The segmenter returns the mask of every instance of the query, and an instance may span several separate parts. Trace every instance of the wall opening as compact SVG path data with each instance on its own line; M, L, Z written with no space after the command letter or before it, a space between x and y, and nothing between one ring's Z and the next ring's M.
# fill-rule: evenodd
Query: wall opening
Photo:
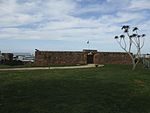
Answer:
M94 63L93 56L94 55L87 55L87 64L93 64Z

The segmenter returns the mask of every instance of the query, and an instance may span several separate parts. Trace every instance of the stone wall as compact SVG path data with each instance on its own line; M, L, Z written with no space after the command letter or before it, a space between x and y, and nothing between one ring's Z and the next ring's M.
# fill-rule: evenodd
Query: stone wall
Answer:
M94 57L94 63L97 64L131 64L132 62L131 58L130 57L127 53L119 52L99 52L95 54Z
M70 52L66 51L68 52L63 51L65 52L53 51L36 51L35 54L35 64L39 66L55 65L59 64L63 65L64 64L68 65L81 64L86 64L86 57L83 52Z
M35 54L35 64L39 66L43 66L56 65L66 65L83 64L87 64L88 55L92 55L93 57L93 63L96 64L131 64L132 60L131 62L130 56L126 53L120 52L99 52L91 50L84 50L83 52L61 51L36 51Z

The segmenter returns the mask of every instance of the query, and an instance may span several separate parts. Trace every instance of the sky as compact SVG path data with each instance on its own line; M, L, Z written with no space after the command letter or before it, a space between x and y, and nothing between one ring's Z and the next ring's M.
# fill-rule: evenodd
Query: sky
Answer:
M129 25L132 27L138 27L140 33L146 34L144 47L142 49L142 53L150 53L150 5L150 0L0 0L0 51L5 52L30 52L34 53L35 49L50 51L81 51L84 49L95 49L99 51L112 51L114 52L123 51L113 37L122 33L121 28L122 25ZM85 43L89 40L89 44Z

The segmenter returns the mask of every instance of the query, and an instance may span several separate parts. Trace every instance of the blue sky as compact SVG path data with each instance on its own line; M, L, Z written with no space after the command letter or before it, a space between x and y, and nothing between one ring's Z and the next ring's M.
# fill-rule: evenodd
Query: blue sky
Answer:
M142 53L150 53L150 6L150 0L0 0L0 50L3 52L34 52L35 48L42 50L75 50L73 51L79 50L79 51L85 48L96 49L100 51L122 51L118 44L114 39L114 36L120 34L122 25L127 25L136 26L140 28L140 32L146 34L145 41L145 45L142 50ZM90 45L85 44L89 39Z

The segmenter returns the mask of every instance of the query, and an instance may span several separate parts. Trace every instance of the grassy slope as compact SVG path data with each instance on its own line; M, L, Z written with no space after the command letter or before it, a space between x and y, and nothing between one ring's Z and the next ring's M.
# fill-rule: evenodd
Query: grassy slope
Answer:
M148 69L137 68L133 73L128 66L120 65L107 65L103 68L80 69L68 70L56 70L22 71L18 71L0 72L0 113L150 113L150 70Z

